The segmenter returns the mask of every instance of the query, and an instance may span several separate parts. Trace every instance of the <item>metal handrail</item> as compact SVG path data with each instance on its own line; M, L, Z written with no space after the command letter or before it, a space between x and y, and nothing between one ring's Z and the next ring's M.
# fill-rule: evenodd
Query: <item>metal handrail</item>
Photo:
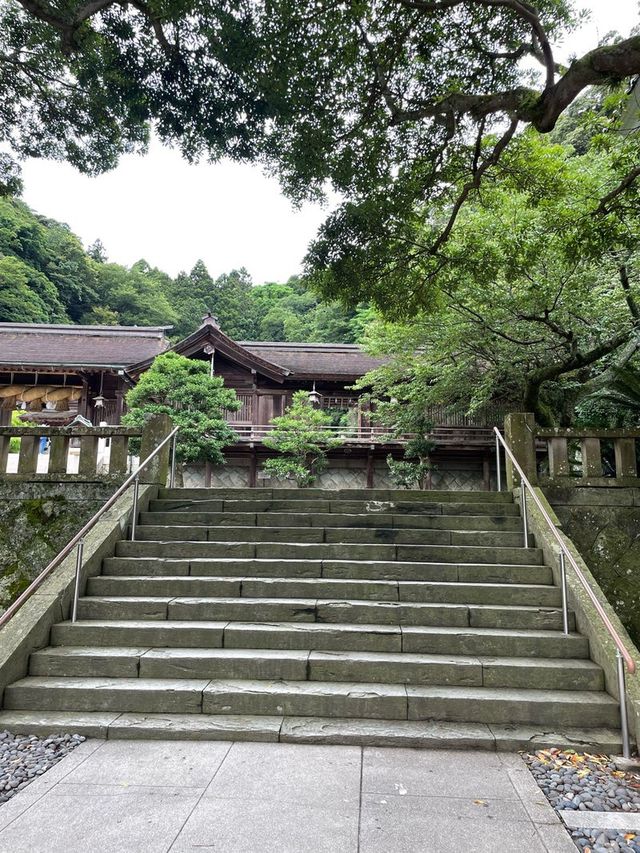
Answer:
M72 621L76 621L77 607L83 558L84 539L104 513L109 510L130 485L134 482L134 498L132 532L132 539L135 535L135 529L137 510L139 482L140 474L157 454L168 442L172 440L170 483L172 488L175 481L175 465L176 439L179 427L175 427L172 431L139 465L136 471L132 472L115 492L56 556L0 617L0 629L4 626L26 602L60 563L77 547L76 568L72 614Z
M565 565L567 560L595 608L603 624L616 646L617 669L619 688L623 754L626 758L630 757L630 746L626 700L626 692L624 664L630 674L636 673L636 664L609 618L575 559L563 541L555 525L498 428L494 427L496 438L496 456L498 480L498 489L501 489L501 478L499 449L501 444L520 477L522 500L522 510L525 533L525 548L528 542L526 495L528 491L560 548L560 560L562 580L564 633L568 635L568 620Z

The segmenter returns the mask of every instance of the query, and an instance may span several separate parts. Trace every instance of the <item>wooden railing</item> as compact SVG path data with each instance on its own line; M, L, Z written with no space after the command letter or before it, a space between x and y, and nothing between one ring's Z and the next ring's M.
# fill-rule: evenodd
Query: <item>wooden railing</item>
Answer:
M138 429L123 427L0 427L0 477L5 478L46 475L92 477L98 474L125 475L130 467L129 442L131 438L140 438L142 432ZM17 453L17 466L14 461ZM11 444L19 445L14 449Z
M640 430L628 430L564 428L543 429L537 427L534 433L537 445L538 465L541 477L568 483L578 480L589 481L607 480L611 485L635 485L639 475L639 452Z
M402 445L414 435L410 433L399 435L392 429L384 426L361 426L328 426L322 429L340 439L346 444L387 444ZM437 446L452 446L493 447L493 432L491 428L477 427L437 427L429 434ZM261 442L274 428L273 424L255 425L230 423L240 442Z

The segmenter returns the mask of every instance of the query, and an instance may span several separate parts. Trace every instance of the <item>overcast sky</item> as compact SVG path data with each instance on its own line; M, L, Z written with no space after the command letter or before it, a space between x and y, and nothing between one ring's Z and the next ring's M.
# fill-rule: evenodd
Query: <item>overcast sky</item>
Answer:
M257 167L230 163L187 165L176 152L155 144L146 156L125 156L116 170L96 178L84 177L66 164L31 159L23 164L24 200L39 213L67 223L87 245L99 237L105 246L110 260L129 265L141 258L173 275L182 269L190 269L198 258L202 258L214 276L245 265L256 283L284 280L299 271L306 247L328 211L312 204L297 210L283 197L275 180L264 176ZM614 28L626 35L638 21L638 0L584 0L580 5L591 10L591 20L557 53L562 59L569 53L581 54L597 44L598 39Z

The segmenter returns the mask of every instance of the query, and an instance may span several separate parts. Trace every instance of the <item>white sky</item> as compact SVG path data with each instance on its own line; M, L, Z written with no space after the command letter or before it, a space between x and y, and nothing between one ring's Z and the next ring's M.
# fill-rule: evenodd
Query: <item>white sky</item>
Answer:
M256 283L285 280L299 271L306 247L327 214L327 209L313 204L296 211L280 192L277 180L265 177L257 167L230 163L187 165L178 153L155 143L145 157L125 156L116 170L96 178L84 177L67 164L32 159L23 163L24 201L41 214L65 222L87 245L99 237L104 244L110 260L129 265L141 258L173 275L182 269L190 269L198 258L202 258L214 276L245 265ZM614 28L625 36L638 21L638 0L582 0L581 7L591 9L591 20L557 54L561 60L568 53L581 54L597 44L598 39Z

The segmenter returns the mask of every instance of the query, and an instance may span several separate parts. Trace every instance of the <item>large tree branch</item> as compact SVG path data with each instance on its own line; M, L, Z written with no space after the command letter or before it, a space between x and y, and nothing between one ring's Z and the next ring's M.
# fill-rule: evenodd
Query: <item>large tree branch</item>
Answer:
M37 0L18 0L24 9L38 19L53 26L61 35L63 50L69 52L73 49L75 36L80 25L99 12L114 5L125 6L130 5L146 17L152 28L159 44L168 55L176 54L176 47L170 43L166 37L159 18L154 15L143 0L93 0L66 16L54 13L48 5L43 5Z
M538 44L538 50L531 50L543 63L546 69L546 80L545 89L552 87L555 81L556 65L550 43L537 11L530 3L517 0L432 0L398 0L402 5L429 13L439 12L462 5L495 8L500 7L510 9L529 25Z
M640 165L628 171L628 173L613 190L601 199L599 204L593 214L595 216L608 213L612 210L609 206L611 202L628 189L640 175Z
M634 296L631 290L627 267L624 263L619 270L621 285L624 291L626 303L635 325L640 325L640 310L637 304Z
M508 145L516 130L519 122L518 118L513 118L508 129L498 141L489 156L476 168L472 179L465 184L454 205L447 224L430 249L429 254L436 255L449 238L460 210L471 192L479 187L483 176L487 169L496 164L504 150Z

